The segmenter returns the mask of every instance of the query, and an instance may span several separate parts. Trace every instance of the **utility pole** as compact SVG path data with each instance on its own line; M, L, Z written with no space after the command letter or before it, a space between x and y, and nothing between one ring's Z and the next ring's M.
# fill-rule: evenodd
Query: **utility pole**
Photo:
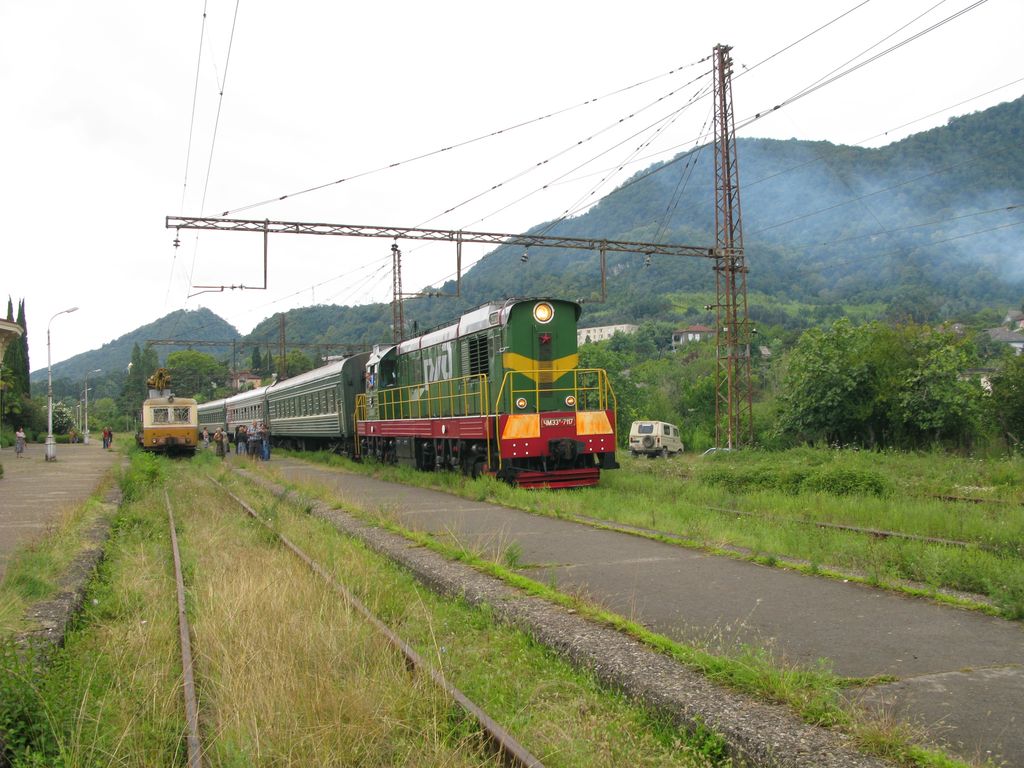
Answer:
M282 380L287 377L286 368L286 357L285 346L286 342L285 319L285 312L279 313L279 340L278 344L279 348L278 380Z
M647 259L657 255L700 257L714 260L717 303L706 308L716 312L716 447L735 448L753 441L751 361L751 332L747 303L746 275L739 190L739 178L731 84L732 70L731 46L719 45L714 47L714 85L715 247L584 238L396 227L202 217L165 217L166 228L262 233L265 279L269 234L303 234L392 239L393 279L392 307L395 344L403 339L403 317L399 239L450 242L456 244L457 296L461 288L461 248L463 243L481 243L495 246L542 247L588 250L599 253L601 276L601 302L606 299L606 256L608 252L640 253ZM220 290L246 286L219 286Z
M396 345L404 339L404 326L403 295L401 273L401 251L396 241L391 245L393 274L393 294L392 303L393 325L393 340Z
M714 125L716 224L715 266L717 301L715 308L717 321L716 414L716 446L731 449L753 441L751 368L750 363L751 334L747 303L746 268L743 243L739 177L731 83L733 61L730 55L731 46L719 45L714 48Z

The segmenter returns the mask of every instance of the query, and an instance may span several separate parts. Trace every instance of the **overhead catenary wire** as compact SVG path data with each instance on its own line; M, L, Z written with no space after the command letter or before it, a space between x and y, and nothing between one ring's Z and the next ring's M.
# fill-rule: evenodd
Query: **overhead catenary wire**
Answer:
M840 14L789 44L759 62L752 67L748 68L749 71L761 65L810 38L839 21L846 16L866 4L870 0L864 0L853 8ZM585 195L583 199L579 200L573 205L568 208L553 222L547 227L545 231L549 231L551 227L562 221L568 216L573 215L589 205L588 200L596 193L592 189L591 192ZM535 192L521 197L509 204L465 226L473 226L510 207L521 202L537 192ZM565 178L565 174L554 181L542 187L545 189ZM620 171L628 163L622 163L616 170ZM436 216L427 221L432 221L437 218ZM597 188L604 182L603 178ZM579 170L579 166L572 171ZM492 186L492 190L498 188ZM615 191L621 191L622 187ZM710 70L709 72L704 74L710 74Z
M733 81L749 73L799 44L803 42L829 27L867 4L871 0L863 0L860 3L849 10L842 13L791 43L776 51L760 61L745 68L734 76Z
M185 200L187 191L193 138L194 134L196 109L198 98L200 76L202 60L202 53L207 17L207 0L204 0L200 32L193 92L184 170L182 188L182 196L180 210L184 213Z
M774 106L756 113L752 116L737 122L735 130L739 131L757 121L843 78L914 41L988 2L988 0L976 0L973 4L960 10L865 60L835 74L831 73L818 81L806 87Z
M667 117L663 123L653 130L651 137L636 147L616 169L615 173L621 172L628 163L630 159L647 147L660 135L664 133L678 118L683 111L710 94L712 87L710 84L700 90L685 104L671 115ZM576 203L571 205L562 212L559 217L544 228L543 232L549 232L558 224L564 222L567 218L584 210L592 204L594 197L601 188L609 181L609 176L603 177L589 190L578 198ZM615 145L616 148L639 134L634 135ZM599 157L611 150L607 150L597 157Z
M955 103L920 116L896 126L891 127L871 136L853 143L847 146L861 146L875 139L901 129L968 103L1024 81L1024 77L1020 77L996 87L974 95ZM822 161L821 155L816 155L815 157L792 166L759 178L744 182L744 188L746 189Z
M207 192L212 172L213 163L226 85L238 15L240 0L236 0L225 63L223 78L219 78L218 87L218 100L207 165L200 207L200 211L205 210ZM198 249L198 236L197 234L194 248L191 266L187 276L189 284L194 283L195 265Z
M317 191L403 166L447 152L474 144L591 105L664 78L698 65L711 57L707 56L687 64L676 67L668 71L607 93L537 117L529 119L468 139L370 169L358 172L336 180L315 185L304 189L233 208L223 211L220 216L234 215L254 208Z
M197 105L202 58L202 54L207 16L207 2L204 0L197 55L196 72L194 84L185 161L182 187L181 210L183 214L188 184L188 178L191 159L191 154L195 123L196 105ZM176 258L179 242L176 238L172 255L172 260L164 302L165 309L169 297L174 278L174 274L177 264Z
M442 216L447 215L529 173L542 167L576 149L589 143L599 136L631 120L676 94L679 90L700 81L711 73L709 69L692 79L625 116L620 117L612 123L584 138L576 140L571 144L544 158L531 164L513 175L456 204L416 225L418 227L424 227ZM660 118L640 131L633 134L630 139L654 125L662 124L695 101L692 97L682 108ZM547 183L516 201L520 202L533 194L547 188ZM467 228L495 214L492 213L463 227Z
M541 186L523 195L467 225L462 228L467 228L483 221L535 195L606 154L647 131L654 129L659 132L674 121L682 111L696 103L709 91L704 87L680 107L650 123L592 157L568 170ZM667 97L662 97L625 118L621 119L584 140L580 140L571 146L543 161L532 166L531 169L539 167L553 159L583 144L598 135L619 125L643 111L654 106ZM501 185L496 185L429 219L428 223L469 203L498 188ZM554 223L563 220L573 208L579 205L578 201L568 208ZM587 198L605 182L603 177L583 198ZM711 73L709 71L684 85L690 85ZM625 163L620 163L615 170L621 170ZM543 231L551 231L549 226Z
M754 65L755 67L768 61L782 53L798 43L801 42L809 37L815 33L813 32L807 35L803 36L793 43L789 44L787 47L775 52L775 53L760 62L757 63L759 64ZM865 3L861 3L843 14L842 14L831 21L827 24L819 27L814 31L816 32L826 27L842 18L842 17L863 6L867 1L868 0L865 0ZM981 4L982 3L975 3L975 6L971 6L971 8L964 9L964 10L959 13L964 13L974 7ZM907 41L903 41L900 45L906 44L909 40ZM561 183L561 181L554 181L556 182L551 182L554 183ZM621 169L622 165L618 166L616 167L620 169ZM750 71L749 67L746 71L746 73ZM394 164L390 165L386 167L392 167ZM283 199L281 198L275 198L275 200L279 199ZM487 137L480 137L480 139L485 138ZM689 163L689 159L685 162ZM922 33L918 33L920 34L924 34L923 31ZM437 150L440 151L446 151L444 150ZM664 166L661 168L664 169ZM273 202L271 201L266 201L269 202ZM590 102L586 102L584 103L588 103ZM945 23L945 20L944 22L941 23ZM984 0L981 1L984 2ZM934 5L933 8L935 7ZM672 70L675 71L677 70Z

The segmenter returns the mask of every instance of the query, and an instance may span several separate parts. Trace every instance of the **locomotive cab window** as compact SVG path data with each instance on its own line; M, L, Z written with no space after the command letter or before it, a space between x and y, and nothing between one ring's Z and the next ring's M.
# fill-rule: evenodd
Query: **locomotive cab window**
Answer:
M166 424L170 422L170 418L169 409L165 407L152 408L152 416L154 424Z
M174 410L174 421L180 423L187 423L191 420L189 407L176 407Z

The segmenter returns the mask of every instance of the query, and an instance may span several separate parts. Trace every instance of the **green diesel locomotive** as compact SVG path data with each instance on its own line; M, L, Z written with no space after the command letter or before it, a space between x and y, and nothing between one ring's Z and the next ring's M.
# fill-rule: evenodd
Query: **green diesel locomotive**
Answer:
M616 469L615 398L605 370L578 368L577 323L582 308L572 301L549 299L512 299L491 303L466 313L455 323L388 347L375 347L365 366L365 393L357 396L354 425L358 451L386 462L396 462L424 470L449 469L476 475L486 471L516 485L527 487L573 487L597 484L601 469Z

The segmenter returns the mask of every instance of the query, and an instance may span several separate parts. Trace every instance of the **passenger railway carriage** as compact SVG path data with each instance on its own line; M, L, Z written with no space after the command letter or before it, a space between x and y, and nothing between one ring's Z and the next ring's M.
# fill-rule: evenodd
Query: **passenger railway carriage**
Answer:
M237 427L243 425L250 427L255 423L259 424L267 421L266 408L266 394L272 385L265 385L228 398L225 403L225 414L227 429L234 434Z
M463 315L456 323L391 346L376 346L371 353L348 357L284 381L199 406L200 422L211 427L267 422L272 444L300 448L325 448L428 470L458 470L474 476L487 472L524 487L572 487L596 484L601 470L616 468L615 398L604 370L579 368L576 328L581 309L575 302L549 299L528 299L487 304Z
M354 453L353 436L353 413L356 396L364 389L365 366L369 355L364 353L329 363L324 366L278 383L266 389L267 417L273 442L288 447L302 449L326 448L349 454Z
M227 399L223 398L217 400L204 403L198 406L198 423L200 431L204 428L208 430L211 435L215 432L217 428L226 429L226 407Z

